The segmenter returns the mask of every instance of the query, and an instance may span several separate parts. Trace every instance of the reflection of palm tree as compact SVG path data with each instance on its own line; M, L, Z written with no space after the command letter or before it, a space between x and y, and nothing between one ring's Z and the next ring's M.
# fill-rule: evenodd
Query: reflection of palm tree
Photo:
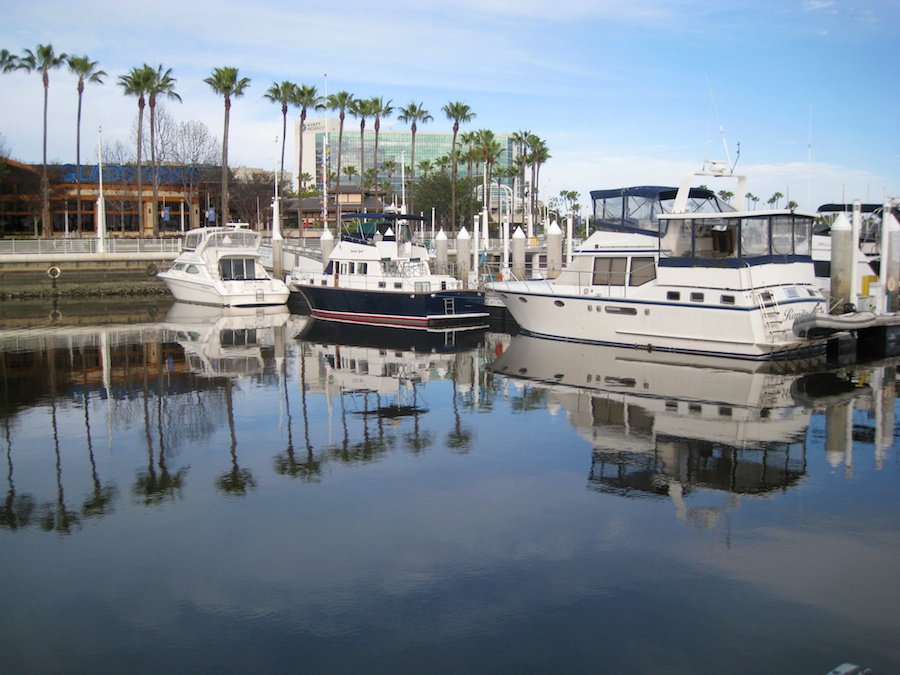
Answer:
M32 495L17 495L13 480L13 470L10 429L8 420L4 420L5 433L7 444L7 454L8 471L7 475L8 487L7 496L0 510L0 527L13 530L29 526L35 507L35 503Z
M427 431L424 432L420 430L420 411L417 402L417 389L414 384L412 388L413 394L413 417L414 421L413 432L409 433L404 436L404 441L408 448L417 454L425 450L432 445L434 441L433 434Z
M453 398L454 426L453 430L448 433L447 440L447 445L450 449L462 452L467 452L470 448L473 437L471 429L462 426L458 403L458 394L456 378L454 375L453 380Z
M228 378L225 383L227 412L231 441L231 452L232 466L231 470L220 476L216 481L216 487L230 496L245 496L248 490L256 488L256 483L250 471L239 467L236 452L236 439L233 408L232 381Z
M86 361L82 357L83 371L83 381L85 426L87 434L87 443L92 472L93 493L88 495L82 506L82 514L86 517L90 517L107 515L113 511L113 504L118 496L118 490L115 484L111 482L102 485L98 475L95 459L93 452L90 429L89 408L90 404L87 377Z
M303 460L298 460L294 452L292 437L292 421L288 397L287 376L283 377L284 385L284 392L287 414L288 444L285 450L275 456L274 465L276 473L310 482L318 482L321 472L321 463L313 459L312 448L309 442L308 420L307 415L305 393L305 360L301 354L301 385L303 393L302 401L307 451L307 458ZM283 362L282 367L286 367Z
M66 508L62 479L61 459L59 446L56 404L54 355L52 353L49 360L50 364L51 390L51 419L56 461L57 493L57 501L55 505L50 503L43 505L40 517L40 525L43 530L48 531L54 530L61 534L70 534L73 528L80 528L80 519L78 513Z
M147 346L145 342L143 353L143 391L145 435L148 451L148 465L146 470L139 473L133 488L134 494L142 499L144 505L155 505L181 496L187 468L180 469L173 474L169 473L165 462L164 453L160 449L158 461L158 473L154 461L154 445L150 430L149 391L147 355Z

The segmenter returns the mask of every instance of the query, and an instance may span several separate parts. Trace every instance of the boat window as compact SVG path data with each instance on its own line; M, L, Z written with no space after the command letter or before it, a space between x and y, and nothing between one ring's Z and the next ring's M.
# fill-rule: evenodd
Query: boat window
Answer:
M811 244L812 220L807 218L802 218L794 217L794 253L798 255L811 255Z
M386 282L382 281L379 281L378 284L378 288L386 288Z
M243 280L255 278L255 261L251 258L222 258L219 262L219 269L220 275L223 280Z
M727 305L734 305L736 301L735 296L731 295L723 295L719 298L721 303Z
M689 256L691 252L692 241L691 224L692 221L688 219L671 219L660 225L665 231L665 235L660 241L660 248L661 254L666 254L671 257L676 257Z
M667 294L667 300L674 301L680 301L680 292L674 291L668 291Z
M741 255L745 257L767 255L769 252L769 223L768 218L748 218L743 220L741 231Z
M594 267L592 284L598 285L625 286L626 267L628 259L623 257L599 257L594 259Z
M363 262L361 262L357 264L357 272L362 275L366 275L367 273L367 263Z
M199 274L199 270L195 265L191 264L190 266L189 264L186 270L186 273L191 274Z
M656 277L656 268L654 258L650 257L635 257L631 259L631 274L629 280L629 286L639 286L654 280Z
M738 228L737 221L718 219L694 220L694 256L700 258L716 258L727 257L736 253L734 245L735 241L735 233Z
M605 306L605 312L612 314L633 315L637 315L637 309L631 307Z
M704 293L700 292L692 292L690 295L690 300L693 302L703 302L705 298Z
M788 255L793 253L793 220L792 216L777 216L772 218L772 245L774 254Z
M430 282L414 282L414 288L415 292L421 292L425 293L430 292L431 288Z

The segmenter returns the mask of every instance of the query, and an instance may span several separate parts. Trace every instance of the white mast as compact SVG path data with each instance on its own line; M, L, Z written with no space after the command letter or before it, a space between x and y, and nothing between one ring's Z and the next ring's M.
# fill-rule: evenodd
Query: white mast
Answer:
M105 204L103 193L103 175L102 152L102 126L98 130L98 156L99 190L97 202L97 217L96 230L98 242L97 247L98 252L102 253L105 252L106 223Z

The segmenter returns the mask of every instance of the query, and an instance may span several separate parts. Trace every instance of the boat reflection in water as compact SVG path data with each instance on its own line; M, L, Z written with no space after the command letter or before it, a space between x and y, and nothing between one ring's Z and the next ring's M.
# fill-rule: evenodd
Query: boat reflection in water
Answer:
M739 495L761 495L798 485L806 471L807 432L815 407L838 403L870 391L834 373L801 374L824 364L815 359L796 363L734 364L737 368L723 367L723 360L701 359L561 342L520 335L513 338L509 348L490 367L516 381L527 381L546 389L549 410L564 410L568 421L594 446L589 484L596 491L630 497L660 497L673 499L680 517L706 520L717 517L719 509L688 511L683 498L692 491L710 490L730 493L729 509L737 505Z
M291 314L286 306L248 307L212 307L177 302L172 305L162 324L167 342L177 342L183 347L185 359L191 372L206 377L232 377L262 373L264 368L264 349L283 357L285 333L292 334L303 328L309 318Z
M455 387L470 389L473 383L472 352L483 344L486 326L437 329L418 329L377 326L364 326L313 319L296 338L305 343L316 359L320 381L327 396L377 395L371 406L366 398L356 412L364 416L373 415L383 418L396 418L428 412L418 401L418 385L435 380L453 379Z

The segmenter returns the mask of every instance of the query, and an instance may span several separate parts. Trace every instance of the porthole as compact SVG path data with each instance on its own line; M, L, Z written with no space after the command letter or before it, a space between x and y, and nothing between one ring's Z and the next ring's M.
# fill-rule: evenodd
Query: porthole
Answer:
M520 296L518 298L520 302L527 303L527 298Z
M554 303L555 306L559 307L563 307L565 303L563 301L559 300L555 300Z

